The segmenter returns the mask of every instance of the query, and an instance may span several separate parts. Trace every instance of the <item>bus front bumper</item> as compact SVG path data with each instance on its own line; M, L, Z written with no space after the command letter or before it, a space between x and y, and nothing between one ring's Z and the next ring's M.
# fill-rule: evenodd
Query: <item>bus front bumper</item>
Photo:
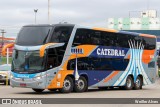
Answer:
M31 79L17 78L12 78L11 77L10 82L11 87L15 87L30 88L41 89L45 89L46 87L46 82L45 84L46 80L44 78L40 79L30 78Z

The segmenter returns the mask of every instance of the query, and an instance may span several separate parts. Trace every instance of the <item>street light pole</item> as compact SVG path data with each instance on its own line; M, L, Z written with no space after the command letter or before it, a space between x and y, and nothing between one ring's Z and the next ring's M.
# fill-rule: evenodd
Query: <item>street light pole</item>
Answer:
M36 23L36 14L38 11L38 9L34 9L35 15L35 25Z
M7 33L3 30L1 30L2 36L2 46L1 46L3 49L4 41L4 33Z
M48 24L50 24L50 0L48 0Z

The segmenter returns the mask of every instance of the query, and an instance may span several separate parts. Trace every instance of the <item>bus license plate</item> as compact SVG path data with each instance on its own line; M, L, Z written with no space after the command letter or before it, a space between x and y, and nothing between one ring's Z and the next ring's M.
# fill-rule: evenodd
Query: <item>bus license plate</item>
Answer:
M26 87L26 84L25 83L21 83L20 86L22 87Z

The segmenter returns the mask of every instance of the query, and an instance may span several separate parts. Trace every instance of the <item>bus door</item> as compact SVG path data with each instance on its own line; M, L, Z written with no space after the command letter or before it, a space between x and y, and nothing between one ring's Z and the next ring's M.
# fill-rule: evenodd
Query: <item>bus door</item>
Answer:
M47 80L46 81L50 83L53 79L53 78L56 74L58 70L57 65L58 67L58 60L57 62L58 58L56 54L55 55L56 51L56 50L52 48L53 49L49 49L47 50L46 61L46 67L48 76L47 74Z

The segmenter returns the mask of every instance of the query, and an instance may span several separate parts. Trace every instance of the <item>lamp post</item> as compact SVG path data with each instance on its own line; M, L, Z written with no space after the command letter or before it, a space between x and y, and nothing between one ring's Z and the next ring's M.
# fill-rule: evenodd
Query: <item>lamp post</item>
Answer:
M35 25L36 23L36 14L38 11L38 9L34 9L35 15Z
M48 0L48 24L50 24L50 0Z
M3 29L1 30L2 36L2 48L4 44L4 33L6 33Z

